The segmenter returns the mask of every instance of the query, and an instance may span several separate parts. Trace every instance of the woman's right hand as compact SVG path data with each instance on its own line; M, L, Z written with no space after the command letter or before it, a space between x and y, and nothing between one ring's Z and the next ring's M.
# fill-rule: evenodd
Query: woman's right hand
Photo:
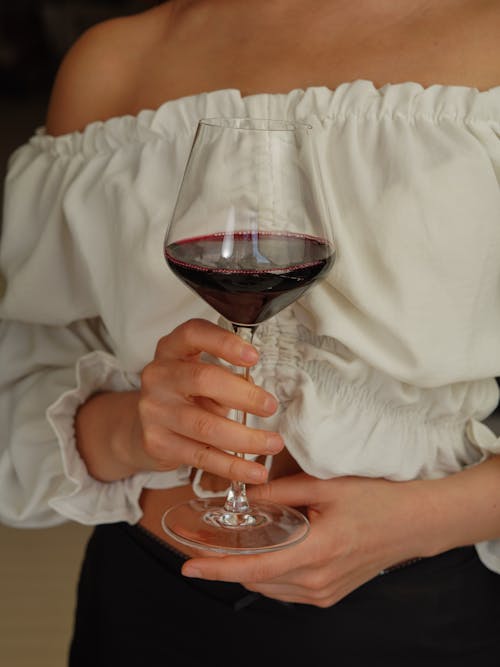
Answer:
M87 408L80 409L80 444L79 448L92 475L106 482L144 470L159 471L173 470L183 464L195 467L224 478L253 484L266 482L267 472L263 464L234 456L232 451L259 455L276 454L285 446L279 434L261 429L253 429L229 419L227 415L231 409L244 411L263 417L272 415L278 407L276 399L266 391L225 367L202 361L201 356L203 352L239 367L251 367L257 362L258 354L254 347L235 334L205 320L193 319L179 326L158 342L154 358L141 372L141 391L121 394L104 394L91 398ZM99 459L98 447L94 445L86 456L85 431L92 414L92 403L100 397L101 409L94 405L93 411L99 410L99 418L121 414L122 425L111 432L110 449L111 460Z

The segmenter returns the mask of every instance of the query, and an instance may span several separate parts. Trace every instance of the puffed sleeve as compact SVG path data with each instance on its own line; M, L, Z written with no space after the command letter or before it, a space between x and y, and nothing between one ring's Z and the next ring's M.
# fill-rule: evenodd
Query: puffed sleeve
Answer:
M138 387L138 374L121 368L92 292L88 266L72 231L67 214L74 204L73 184L79 180L79 193L99 178L99 156L89 162L83 151L65 151L61 141L57 154L50 150L50 144L36 138L15 152L9 162L5 186L4 209L0 255L0 268L4 285L0 306L0 419L2 426L0 449L0 521L13 526L39 527L54 525L69 519L88 524L121 521L136 522L142 514L137 500L143 486L166 487L185 483L188 470L181 469L168 473L144 473L118 482L100 483L90 476L76 449L73 426L75 412L88 396L102 390L127 391Z

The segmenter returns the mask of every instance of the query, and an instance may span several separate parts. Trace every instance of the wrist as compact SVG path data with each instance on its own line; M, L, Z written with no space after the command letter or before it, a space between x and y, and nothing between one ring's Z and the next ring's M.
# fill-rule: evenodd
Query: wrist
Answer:
M138 392L103 392L92 396L78 411L75 420L75 429L77 448L91 476L100 481L109 482L127 478L141 470L136 452L140 450L140 427L137 407L138 399Z
M417 558L431 557L444 550L441 540L441 518L436 509L436 504L434 480L411 480L390 483L393 490L391 502L392 510L387 513L385 521L390 523L384 529L394 537L387 546L390 565L396 562L402 562Z
M117 414L110 437L110 449L115 466L123 471L122 477L127 477L150 468L150 464L142 448L142 432L138 409L139 392L126 392L121 394L114 404Z
M421 518L422 532L425 539L423 543L424 555L432 556L454 548L500 538L500 456L493 456L486 461L443 478L432 480L420 480L413 482L418 486L422 507Z
M446 496L446 490L442 488L443 479L435 479L431 480L415 480L410 483L414 492L414 509L413 520L411 529L414 535L414 543L416 548L415 556L426 558L442 553L458 545L452 544L448 531L449 517L445 500Z

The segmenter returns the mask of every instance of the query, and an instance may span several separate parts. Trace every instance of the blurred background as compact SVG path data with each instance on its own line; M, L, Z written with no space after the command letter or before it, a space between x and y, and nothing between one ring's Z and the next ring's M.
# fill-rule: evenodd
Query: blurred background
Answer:
M68 49L85 29L102 20L116 16L139 12L157 3L152 0L15 0L11 2L2 2L0 9L0 134L1 143L0 169L4 170L7 155L31 134L35 127L43 123L44 115L53 80L59 64Z
M80 565L90 528L67 522L59 527L41 530L19 530L0 525L0 667L66 667L68 644L71 634L76 588ZM0 176L3 183L8 156L31 136L36 128L44 123L45 112L53 80L59 64L67 50L85 29L102 20L143 10L156 3L145 0L16 0L0 2Z

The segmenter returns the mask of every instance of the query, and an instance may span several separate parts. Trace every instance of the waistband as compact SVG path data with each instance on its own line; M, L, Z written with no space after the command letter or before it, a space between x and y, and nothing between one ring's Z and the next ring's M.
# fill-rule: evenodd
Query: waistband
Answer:
M118 524L123 531L153 557L159 560L171 570L175 572L181 577L181 569L183 564L189 557L169 544L147 529L139 524L134 525L124 524ZM221 602L230 606L237 612L262 598L259 593L251 592L239 584L234 582L212 581L190 578L189 582L192 587L197 589L201 592L217 599ZM285 605L289 603L279 603Z
M430 574L437 568L453 567L460 562L472 558L477 558L475 547L471 546L459 547L431 557L418 557L397 563L382 570L377 578L388 576L395 577L399 574L408 577L414 572L416 576ZM181 575L181 570L183 563L190 558L185 554L139 524L133 525L123 523L122 527L134 540L139 542L148 551L156 557L168 563ZM201 580L195 580L199 588L207 587L211 589L214 583L226 588L230 599L239 598L234 603L236 608L242 608L252 603L261 596L257 593L251 593L238 584L228 582L213 582ZM286 607L291 604L282 602Z

